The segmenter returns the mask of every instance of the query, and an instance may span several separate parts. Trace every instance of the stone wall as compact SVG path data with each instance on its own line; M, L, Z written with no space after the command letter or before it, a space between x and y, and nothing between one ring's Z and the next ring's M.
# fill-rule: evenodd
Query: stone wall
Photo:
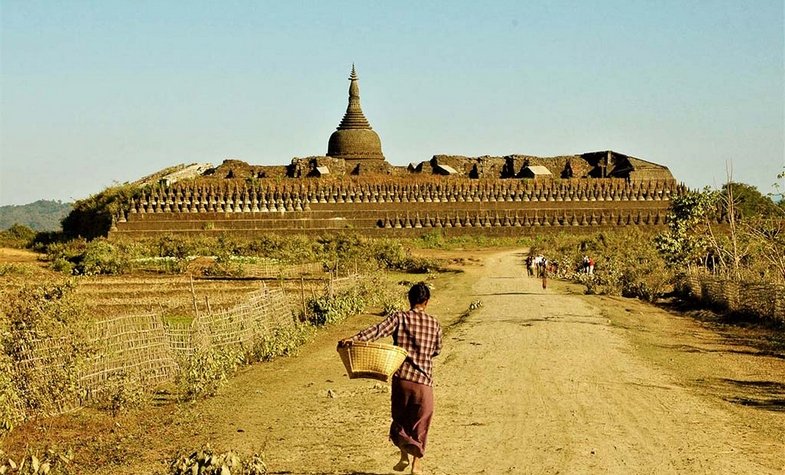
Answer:
M252 184L226 183L222 185L178 184L144 193L127 204L125 210L117 216L110 236L147 236L165 233L194 234L227 233L250 236L261 233L322 232L356 231L367 235L414 236L438 227L447 235L468 234L512 235L552 228L586 227L599 229L620 226L663 226L671 197L685 190L673 180L631 182L619 179L528 180L472 180L452 177L412 179L374 177L370 179L315 180L258 180Z

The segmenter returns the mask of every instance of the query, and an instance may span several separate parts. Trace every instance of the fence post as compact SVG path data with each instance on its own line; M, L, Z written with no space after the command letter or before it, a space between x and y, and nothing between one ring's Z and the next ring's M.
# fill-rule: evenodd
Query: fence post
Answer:
M306 317L306 303L305 299L304 282L304 278L301 274L301 299L302 309L303 319L307 318Z
M190 287L192 295L192 300L195 313L195 317L199 318L199 313L197 303L193 279L193 277L191 274L190 279Z

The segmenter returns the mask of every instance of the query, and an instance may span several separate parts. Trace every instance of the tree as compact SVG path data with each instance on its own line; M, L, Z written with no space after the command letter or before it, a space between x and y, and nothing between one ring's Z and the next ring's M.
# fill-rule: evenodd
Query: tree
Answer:
M705 261L709 244L707 238L710 225L710 219L715 217L718 198L718 192L706 188L702 191L690 191L673 199L668 216L669 231L655 236L655 244L669 267L686 269L696 262Z
M758 217L770 218L778 216L780 212L777 205L770 196L764 195L754 186L743 183L729 182L722 186L722 193L727 196L733 196L732 208L735 208L736 214L739 218L744 219ZM722 209L727 216L729 207L726 200Z
M62 227L64 235L69 238L83 237L89 240L99 237L108 236L115 216L129 201L139 193L140 189L132 185L122 185L108 188L94 195L74 203L72 211L62 220Z

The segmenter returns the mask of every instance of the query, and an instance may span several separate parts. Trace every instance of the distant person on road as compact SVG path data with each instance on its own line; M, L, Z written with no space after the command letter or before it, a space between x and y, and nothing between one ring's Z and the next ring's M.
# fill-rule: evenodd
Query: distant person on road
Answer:
M545 289L547 288L547 283L548 269L549 261L543 256L539 263L539 276L542 280L542 288Z
M411 464L411 474L420 474L419 460L424 456L428 432L434 410L432 369L433 365L432 359L440 353L442 348L442 330L437 320L425 312L430 299L430 291L426 284L421 282L412 286L407 294L411 310L404 312L397 312L389 316L383 321L360 332L350 338L339 341L339 347L349 345L354 341L373 341L392 334L394 345L401 347L408 352L407 358L393 377L391 391L391 408L392 420L388 438L400 449L400 459L393 469L397 471L403 471Z
M534 273L533 267L534 269L533 258L530 254L526 259L525 263L527 271L528 277L532 277Z
M545 273L546 270L548 266L548 259L547 259L541 254L534 259L537 263L537 277L542 277Z

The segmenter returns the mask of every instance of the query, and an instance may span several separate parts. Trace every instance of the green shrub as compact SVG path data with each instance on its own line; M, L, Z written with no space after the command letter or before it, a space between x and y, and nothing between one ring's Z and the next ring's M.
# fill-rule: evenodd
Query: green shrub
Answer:
M15 369L13 362L10 357L0 351L0 438L17 424L25 419L24 403L16 386Z
M134 378L124 371L111 375L103 384L94 401L100 408L109 411L114 417L130 409L142 407L147 400L147 393L143 382L137 378Z
M244 267L244 260L235 254L230 250L224 247L219 246L216 250L216 258L211 265L204 269L204 275L210 276L227 277L240 277L246 275Z
M72 451L61 452L50 448L45 451L42 455L37 455L29 452L26 456L16 461L9 457L0 449L0 474L27 475L68 475L72 473L69 466L73 463L74 455Z
M102 238L88 242L80 261L76 263L76 272L83 275L114 274L122 274L128 271L131 267L130 262L127 256L123 255L109 242Z
M25 265L10 263L8 264L0 264L0 276L14 276L12 275L22 276L31 275L31 268Z
M532 254L543 254L550 259L559 263L559 277L571 279L586 286L587 293L594 294L622 295L652 301L670 289L675 279L674 274L667 266L665 261L657 251L653 235L638 228L633 227L581 236L565 234L540 237L531 248ZM591 256L596 262L593 276L580 272L579 265L584 255Z
M93 239L102 236L106 237L111 229L113 218L132 198L137 196L141 193L141 189L133 185L123 185L108 188L83 200L76 201L71 211L62 221L63 234L68 238L78 238Z
M181 236L166 235L156 239L152 243L152 250L151 255L159 257L173 257L179 259L184 259L190 256L198 254L198 244L196 240L192 240Z
M383 273L366 274L358 283L356 291L365 296L367 306L380 308L383 314L388 315L396 311L409 309L405 296L407 292L398 285L394 285L387 279Z
M74 266L71 262L66 259L62 257L56 257L50 265L51 269L57 272L63 273L71 276L74 272Z
M52 413L74 404L82 397L78 382L79 371L93 351L89 342L88 323L84 318L83 304L76 296L74 283L69 281L64 283L27 285L8 295L2 304L8 323L8 329L3 338L3 347L17 369L14 377L18 393L25 404L27 413ZM30 365L19 365L23 361L29 361L32 356L29 349L39 347L41 342L51 342L55 350L47 352L52 359Z
M47 259L51 262L50 266L53 270L66 273L80 275L117 274L127 273L131 268L132 257L125 252L123 248L118 248L104 238L98 238L88 242L82 238L64 242L59 242L49 245L47 249Z
M233 451L217 453L208 446L189 455L181 455L175 458L170 465L168 475L226 475L230 474L241 475L264 475L268 473L262 457L256 453L250 456L243 456Z
M254 343L250 356L256 361L270 361L277 357L294 355L304 343L311 339L315 330L311 325L303 324L296 324L291 326L286 326L274 328L269 334Z
M213 396L234 372L243 361L243 353L239 348L225 347L227 348L211 348L199 350L187 358L182 372L180 376L180 381L186 400L194 400L200 397Z
M388 239L380 239L373 242L371 246L371 255L375 261L379 263L381 267L388 269L400 269L404 267L403 263L410 257L408 252L403 246L400 241Z
M358 314L364 310L366 303L365 298L358 292L353 291L342 293L332 296L326 295L314 298L306 302L306 306L308 314L308 320L314 325L319 326L339 322L350 316Z
M20 248L27 248L31 246L36 236L36 232L32 229L26 226L19 224L14 224L6 230L0 232L0 247Z

